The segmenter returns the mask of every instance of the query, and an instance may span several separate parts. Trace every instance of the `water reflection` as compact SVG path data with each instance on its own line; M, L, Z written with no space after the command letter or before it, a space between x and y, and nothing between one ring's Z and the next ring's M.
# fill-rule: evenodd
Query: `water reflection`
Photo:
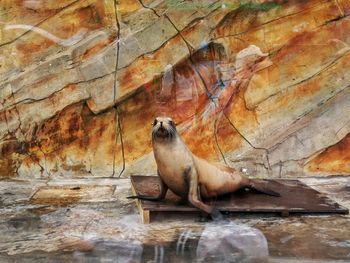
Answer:
M70 37L66 39L64 39L60 38L45 30L35 26L23 24L14 24L10 25L5 25L4 30L7 30L20 29L28 31L32 31L62 46L66 47L75 45L77 43L82 40L85 35L88 31L86 28L81 28L77 33Z
M266 262L268 258L268 247L266 238L258 229L238 224L231 223L226 225L208 224L205 228L200 237L196 251L197 261L200 262Z
M225 49L220 44L210 44L192 55L190 59L177 66L173 66L169 64L164 68L160 83L160 90L156 99L159 103L165 115L174 116L180 118L176 121L181 122L184 117L191 115L191 112L196 114L198 119L209 121L220 113L229 113L236 98L240 92L245 90L250 80L255 72L271 65L271 62L266 58L268 54L262 52L260 48L254 45L250 45L237 53L234 60L227 57ZM167 106L162 108L163 105Z
M130 241L124 240L124 241L102 240L98 240L94 243L94 247L91 251L85 252L76 252L72 255L77 261L75 262L92 262L123 262L132 263L141 262L142 260L143 247L141 243L134 241Z
M231 223L222 224L214 223L207 223L201 232L198 232L188 229L180 233L177 239L169 243L150 245L143 245L139 242L135 241L129 241L101 240L103 239L93 241L93 248L88 251L84 251L74 252L73 257L79 262L126 262L130 263L139 262L154 262L158 263L169 262L267 262L268 256L268 248L265 236L257 229L243 225Z

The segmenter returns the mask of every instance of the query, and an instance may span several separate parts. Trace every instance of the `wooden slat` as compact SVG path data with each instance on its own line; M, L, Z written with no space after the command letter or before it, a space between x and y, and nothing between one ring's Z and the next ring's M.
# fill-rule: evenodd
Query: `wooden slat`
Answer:
M347 214L349 211L323 194L297 180L277 179L269 180L269 187L273 190L280 193L282 197L275 197L251 191L242 190L228 195L222 196L215 200L207 200L206 203L213 205L221 211L230 212L280 213L283 215L288 215L291 213L334 213ZM173 212L195 212L199 210L187 204L180 203L180 198L168 190L166 198L160 202L154 202L142 200L137 201L139 209L145 223L149 223L152 216L152 212L162 213ZM133 175L131 178L132 186L134 193L156 196L158 193L158 178L155 176L141 176Z

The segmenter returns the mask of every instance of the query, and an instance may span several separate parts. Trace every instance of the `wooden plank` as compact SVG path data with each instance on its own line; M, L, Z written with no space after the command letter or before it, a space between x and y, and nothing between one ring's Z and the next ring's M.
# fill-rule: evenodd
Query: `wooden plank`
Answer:
M226 212L280 213L283 216L287 216L292 213L336 213L345 214L349 213L348 209L341 206L337 203L333 201L323 194L297 180L277 179L267 180L271 189L280 193L282 197L275 197L251 191L242 190L228 195L222 196L215 200L206 200L205 202L216 207L221 211ZM149 223L153 213L185 212L186 213L199 211L197 209L187 204L180 203L181 199L169 190L166 197L162 202L154 202L142 200L138 200L137 203L144 222ZM155 176L144 176L132 175L131 180L134 193L156 196L159 192L158 185L158 178Z
M142 202L141 202L138 200L136 200L137 207L141 216L141 220L143 224L149 224L150 222L150 211L148 210L143 209ZM137 195L137 193L134 187L134 185L133 183L131 188L133 195Z

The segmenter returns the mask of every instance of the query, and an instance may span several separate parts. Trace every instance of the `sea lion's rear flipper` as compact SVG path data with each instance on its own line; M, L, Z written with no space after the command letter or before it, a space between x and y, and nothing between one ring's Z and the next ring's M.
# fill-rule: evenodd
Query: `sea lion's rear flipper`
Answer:
M209 214L213 221L220 222L227 222L227 219L224 218L222 214L217 208L213 208L211 213Z
M270 184L266 181L250 180L249 183L249 188L253 189L259 192L269 195L277 197L278 197L282 196L277 192L269 188L268 184Z

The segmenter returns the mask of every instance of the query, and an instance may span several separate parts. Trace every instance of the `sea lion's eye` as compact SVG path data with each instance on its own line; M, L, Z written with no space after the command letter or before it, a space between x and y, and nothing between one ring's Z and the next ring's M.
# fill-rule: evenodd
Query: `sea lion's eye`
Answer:
M175 125L176 125L174 121L171 120L169 121L170 125L175 127Z
M155 119L153 123L153 125L154 127L157 123L157 119Z

